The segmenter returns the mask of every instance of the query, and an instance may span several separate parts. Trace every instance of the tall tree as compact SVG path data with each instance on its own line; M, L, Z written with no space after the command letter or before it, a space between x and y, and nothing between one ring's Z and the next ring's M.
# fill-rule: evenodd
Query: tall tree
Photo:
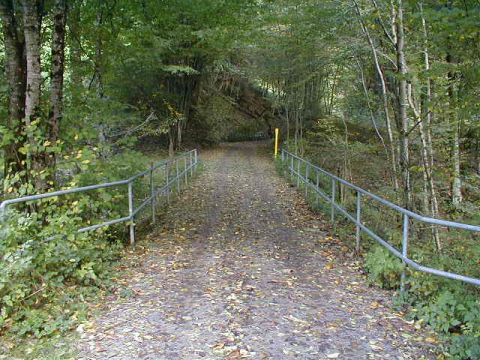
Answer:
M59 128L63 113L63 93L65 54L65 32L67 12L66 0L56 0L54 5L53 14L53 30L51 52L51 75L50 112L49 116L50 120L48 138L51 143L56 143L59 138ZM55 159L54 154L50 154L46 164L51 166L55 164Z
M23 33L23 22L19 20L19 14L20 10L13 0L0 1L0 12L3 28L3 36L5 47L6 69L6 76L9 88L8 99L8 117L6 126L7 132L4 136L4 175L6 179L11 174L18 174L21 179L16 183L26 182L27 173L26 170L25 154L20 151L24 141L23 127L22 125L25 114L26 72L25 43Z
M397 125L399 130L400 154L400 163L402 175L404 202L404 206L408 208L412 208L412 194L410 170L410 156L409 135L410 121L407 109L408 109L407 79L408 71L405 55L405 43L404 20L404 9L403 0L397 0L397 5L395 14L396 48L397 67L398 77L398 114Z

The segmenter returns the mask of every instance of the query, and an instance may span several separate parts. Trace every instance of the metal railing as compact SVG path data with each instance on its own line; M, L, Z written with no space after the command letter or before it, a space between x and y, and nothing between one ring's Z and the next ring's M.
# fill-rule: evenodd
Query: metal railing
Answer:
M165 195L170 202L170 195L175 188L179 192L182 184L187 185L189 176L192 176L198 165L198 151L195 149L179 155L168 160L164 160L152 165L145 171L138 173L127 179L111 182L69 189L22 197L5 200L0 205L0 221L5 221L5 217L8 207L17 204L34 202L39 200L72 194L92 191L101 189L127 186L128 208L128 215L78 229L77 232L82 233L124 222L130 222L129 229L130 244L135 245L135 225L134 221L137 214L150 204L151 206L152 223L155 223L156 215L156 201L159 195ZM136 208L134 202L134 186L135 180L149 176L149 196L144 200ZM161 184L154 184L154 175L156 171L163 171L163 175L164 182Z
M300 182L304 183L306 195L308 195L308 189L312 189L315 193L331 205L331 221L335 224L335 216L336 210L356 225L356 250L360 250L361 231L365 232L377 242L386 248L392 254L403 261L403 263L418 271L435 275L442 277L461 281L475 285L480 286L480 279L424 266L412 260L408 257L409 233L409 224L412 219L424 223L471 231L476 232L480 232L480 226L461 223L422 216L418 214L394 204L351 183L334 175L304 159L282 148L281 155L282 164L287 165L291 178L296 177L296 185L300 188ZM401 214L403 218L402 223L402 249L398 250L387 241L366 226L362 221L362 198L365 197L376 201ZM356 192L356 209L355 214L351 214L336 202L336 193L338 184L341 184L350 189ZM330 197L321 189L320 184L320 175L323 175L330 179L331 184ZM403 271L401 284L403 291L405 280L405 272Z

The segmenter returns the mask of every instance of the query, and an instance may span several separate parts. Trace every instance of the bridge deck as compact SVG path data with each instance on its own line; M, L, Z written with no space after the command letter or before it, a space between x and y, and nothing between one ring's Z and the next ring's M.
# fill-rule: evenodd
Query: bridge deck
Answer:
M434 345L424 340L428 335L415 329L390 308L391 294L367 286L355 260L341 243L327 236L324 223L309 211L301 197L278 176L270 159L259 152L258 145L247 143L230 145L201 155L207 167L193 183L192 187L175 202L164 217L164 226L150 234L151 242L144 242L145 250L127 259L128 271L124 279L128 290L109 298L102 312L85 331L79 343L80 357L86 359L243 359L372 359L377 358L406 359L433 358Z

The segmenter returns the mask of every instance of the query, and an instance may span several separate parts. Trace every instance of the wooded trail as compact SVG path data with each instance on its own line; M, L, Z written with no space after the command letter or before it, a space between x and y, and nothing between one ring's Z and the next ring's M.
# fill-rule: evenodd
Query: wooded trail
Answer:
M79 358L86 359L332 359L409 359L434 358L435 345L430 344L425 332L416 329L391 309L391 294L368 286L356 260L342 243L328 236L325 224L318 214L313 214L298 193L277 175L272 160L257 143L236 143L202 153L205 168L186 191L172 204L163 216L162 224L148 236L150 241L139 242L144 250L139 249L126 260L126 273L122 280L126 288L106 299L104 307L90 325L85 326L78 344Z

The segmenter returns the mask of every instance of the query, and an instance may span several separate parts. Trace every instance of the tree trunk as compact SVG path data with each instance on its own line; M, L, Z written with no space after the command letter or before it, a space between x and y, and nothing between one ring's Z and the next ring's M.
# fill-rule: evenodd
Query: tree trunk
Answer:
M23 0L24 22L24 29L26 53L27 71L27 86L25 106L25 118L28 126L34 120L39 119L40 115L39 111L40 109L41 79L40 50L40 31L41 19L39 11L40 11L40 2L37 0Z
M453 120L453 129L452 152L453 169L452 180L452 203L455 208L459 207L463 200L462 191L461 193L462 182L460 177L461 173L460 146L460 125L458 120L458 116L455 116ZM455 114L456 112L455 108L454 110Z
M452 167L451 196L452 205L457 208L461 205L463 198L461 190L462 186L461 175L460 144L460 122L457 109L458 104L457 102L458 90L455 85L456 75L453 69L448 72L448 80L449 82L448 86L449 108L448 114L450 126L452 131L451 148ZM447 53L446 60L448 64L453 64L455 60L449 50ZM446 7L451 11L453 2L450 0L446 2Z
M460 176L461 169L460 158L460 122L458 117L457 104L457 90L455 87L455 80L456 76L452 70L448 74L449 86L448 84L449 108L450 108L448 112L450 125L452 132L451 147L452 169L452 176L451 189L452 187L451 199L452 203L455 208L459 207L463 200L461 191L462 183ZM451 64L454 62L451 55L447 53L447 63Z
M78 2L74 2L68 10L68 24L69 32L68 36L69 42L68 41L69 53L69 67L71 74L71 105L74 107L80 105L80 93L82 86L82 73L81 75L82 64L81 55L82 57L81 44L81 32L80 28L81 16L81 4Z
M174 127L172 126L171 125L168 132L169 144L169 156L171 159L174 155Z
M429 109L432 102L432 81L429 75L423 92L421 120L426 122L424 127L422 121L420 124L420 129L422 140L422 146L424 149L424 155L426 158L424 162L424 171L428 186L427 186L429 193L429 203L432 217L437 218L439 211L435 184L433 178L433 168L434 164L432 139L431 134L433 112ZM427 28L425 18L423 12L423 5L421 2L419 5L422 19L422 25L424 41L424 69L428 75L430 65ZM432 234L438 251L441 251L442 247L438 227L434 226L432 230Z
M407 209L412 209L412 196L410 179L409 160L409 140L408 136L409 126L409 119L407 111L407 79L406 79L408 72L406 64L404 49L404 40L403 7L403 0L397 0L398 8L396 18L396 35L397 41L396 43L397 67L399 75L398 86L398 122L400 137L400 163L402 174L404 205Z
M100 32L97 36L95 47L94 75L95 84L98 98L103 98L104 94L103 81L103 44ZM98 27L102 26L103 22L103 9L99 9L97 14L96 21L96 26Z
M180 152L182 145L182 120L178 120L177 125L177 150L179 150Z
M25 155L18 150L24 145L25 140L22 134L23 126L23 120L25 116L26 71L25 47L22 31L18 31L19 27L19 23L15 15L14 8L12 0L0 1L0 17L2 22L5 51L5 68L7 81L9 89L8 108L7 129L11 132L12 138L9 143L4 146L4 177L7 178L9 173L20 175L20 181L15 184L9 184L17 187L28 180L26 168Z
M411 85L409 85L408 98L409 103L415 115L416 120L418 123L421 142L421 156L423 168L424 188L424 211L430 212L432 217L436 218L438 214L438 203L433 179L431 159L430 155L432 150L431 149L432 144L428 142L429 139L427 130L424 123L426 117L422 117L425 111L423 106L420 112L414 102L412 95ZM433 227L432 232L437 250L441 252L442 246L437 227Z
M25 44L27 69L26 84L25 111L25 122L28 127L35 121L39 121L39 127L42 128L40 108L41 84L42 80L41 71L40 55L41 49L40 31L41 25L40 0L22 0ZM31 158L31 166L34 183L37 192L43 192L47 186L44 173L45 169L45 161L44 154L36 149L40 145L35 142L40 139L35 139L30 135L29 141L32 153Z
M49 116L50 120L49 133L49 140L53 145L59 139L59 127L63 113L63 92L64 70L65 30L67 11L65 0L56 0L53 15L53 25L54 25L52 41L52 49L51 53L52 57L51 82L51 108ZM48 154L47 164L53 170L55 166L55 154Z
M383 104L387 133L390 149L390 160L391 160L393 176L392 175L393 184L396 191L399 187L398 179L397 159L395 146L390 116L389 111L389 105L387 87L384 74L379 61L377 51L374 44L369 32L362 18L359 6L356 0L353 0L358 17L363 31L371 48L375 66L376 71L379 77L381 83Z

